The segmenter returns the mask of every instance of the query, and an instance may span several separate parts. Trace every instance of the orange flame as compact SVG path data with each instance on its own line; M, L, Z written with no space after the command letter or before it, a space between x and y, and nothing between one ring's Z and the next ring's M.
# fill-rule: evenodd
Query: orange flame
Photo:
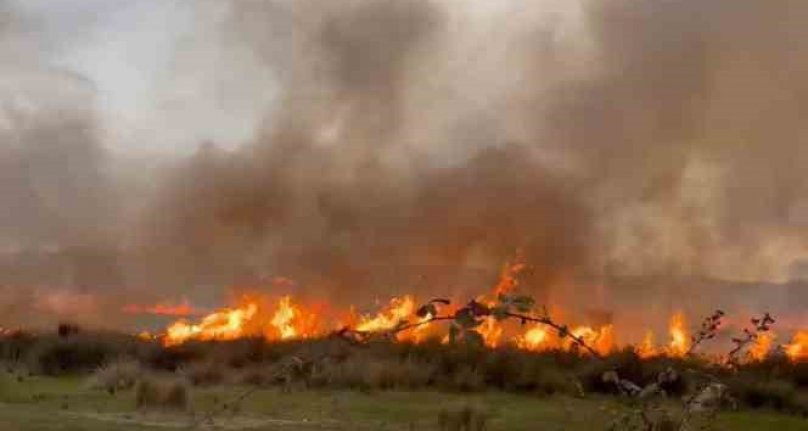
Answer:
M258 308L255 303L251 302L240 308L232 309L225 309L208 315L198 324L192 324L184 320L179 320L167 328L164 343L169 345L179 344L192 339L201 340L231 340L250 335L244 332L245 323L256 315Z
M644 359L659 355L659 353L654 343L654 335L653 331L648 330L646 333L643 340L640 344L636 345L634 349L638 356Z
M503 265L500 274L498 282L494 289L494 294L496 298L498 295L509 293L516 289L518 285L518 276L523 270L527 268L527 265L519 254L513 262L509 262Z
M498 346L504 330L498 321L493 317L487 317L477 329L477 330L483 338L485 345L489 347L494 348Z
M750 358L755 361L760 361L765 360L772 348L777 335L772 332L763 332L758 334L753 345L749 349L748 353Z
M789 359L796 362L801 361L808 361L808 330L799 330L794 336L791 343L785 345L784 348L785 353Z
M547 350L552 347L549 333L547 327L539 325L536 325L525 332L522 336L518 337L516 343L518 347L524 350L539 351Z
M319 312L295 302L291 296L284 296L274 302L260 296L243 296L237 306L222 309L207 315L196 323L181 319L171 324L161 336L143 332L140 337L147 340L160 339L167 347L191 340L231 340L243 337L261 336L270 341L318 337L327 333L328 328L348 328L363 332L379 332L395 330L406 324L410 329L395 333L397 341L421 343L429 336L441 337L445 333L445 326L437 324L426 324L433 316L416 316L418 300L410 295L392 298L378 313L357 315L351 306L348 313L338 311L330 315ZM542 351L556 349L573 350L586 355L588 349L579 349L570 337L561 337L549 326L535 325L522 329L516 325L500 321L489 315L474 329L481 335L486 346L495 348L508 344L525 350ZM646 358L662 354L677 357L684 356L689 352L692 342L689 336L684 313L676 312L671 316L668 329L671 341L664 347L655 346L653 332L648 331L642 341L633 348L640 357ZM600 354L607 355L616 347L616 329L610 324L598 327L582 326L572 327L570 333ZM512 292L518 283L517 276L526 266L521 260L503 266L498 282L492 292L477 298L478 302L489 307L497 306L497 302L491 295ZM808 360L808 331L799 331L790 344L782 347L791 360ZM775 337L773 333L763 333L749 351L751 359L762 360L772 348ZM185 300L181 305L172 307L165 304L137 309L158 312L184 312L191 308ZM454 305L441 308L440 316L451 316L457 309ZM337 315L348 316L342 321L335 319Z
M312 314L308 316L300 307L294 305L290 296L284 296L279 301L275 312L270 322L272 328L275 333L265 334L270 340L274 338L277 333L277 338L285 340L307 336L316 331L316 316Z
M381 331L393 329L403 321L405 321L416 312L415 299L408 295L400 298L393 298L385 309L374 316L362 316L354 329L367 332Z
M671 340L666 350L666 353L671 356L680 357L685 356L690 349L691 343L687 331L686 320L682 312L676 312L672 317L669 324L669 332Z

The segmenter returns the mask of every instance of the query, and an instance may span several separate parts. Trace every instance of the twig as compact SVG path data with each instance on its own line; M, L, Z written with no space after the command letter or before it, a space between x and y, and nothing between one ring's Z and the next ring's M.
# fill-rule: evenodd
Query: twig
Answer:
M603 358L600 353L588 344L581 336L577 336L569 332L569 330L565 325L561 325L555 322L550 317L535 317L517 313L507 312L506 316L518 319L524 322L530 322L545 325L551 327L564 337L569 337L576 344L590 352L596 359L603 360Z

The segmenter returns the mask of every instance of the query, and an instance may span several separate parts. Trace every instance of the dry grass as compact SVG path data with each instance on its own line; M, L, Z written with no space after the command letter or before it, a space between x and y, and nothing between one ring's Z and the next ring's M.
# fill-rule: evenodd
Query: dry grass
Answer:
M132 389L143 374L142 368L137 361L129 359L117 359L98 368L90 377L87 383L90 388L97 389L102 389L112 394L119 390Z
M202 360L204 361L195 362L182 366L177 372L194 386L207 386L219 384L228 380L233 371L220 363L210 360Z
M167 377L149 376L140 379L135 386L135 404L137 409L153 409L185 411L189 409L190 390L186 382L173 377Z

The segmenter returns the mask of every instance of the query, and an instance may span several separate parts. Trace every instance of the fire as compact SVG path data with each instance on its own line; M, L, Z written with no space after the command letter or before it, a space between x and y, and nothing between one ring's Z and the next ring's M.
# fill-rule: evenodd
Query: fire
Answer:
M680 312L676 312L672 317L669 324L669 332L671 340L667 348L666 353L671 356L681 357L686 355L690 348L690 340L687 333L686 321L684 315Z
M691 345L691 341L688 332L685 318L683 313L679 312L675 312L671 317L669 321L668 330L670 341L667 346L660 348L655 344L654 335L653 331L647 331L642 341L638 344L634 346L634 350L640 358L648 358L662 354L675 357L683 357L689 352Z
M512 292L518 285L518 276L527 266L523 259L519 254L513 262L511 262L504 264L500 272L499 280L493 291L495 296Z
M760 361L765 360L774 345L774 341L777 335L772 332L762 332L756 337L754 344L750 347L748 352L751 359L755 361Z
M644 359L659 355L658 354L658 350L654 343L654 335L653 331L648 330L646 333L642 342L635 346L635 351L639 357Z
M192 339L203 340L231 340L250 335L245 332L245 322L253 318L258 310L258 306L251 302L240 308L222 310L208 315L198 324L192 324L184 320L179 320L167 328L164 343L168 345L179 344Z
M791 343L784 345L784 351L788 358L793 361L808 361L808 330L799 330L794 336Z
M516 337L516 346L524 350L537 351L544 351L558 349L568 350L577 348L574 341L570 338L561 339L555 334L554 330L542 325L537 325L527 330L523 335ZM570 331L570 335L582 339L585 343L593 348L598 354L605 355L609 354L614 348L614 329L612 325L606 325L597 329L587 326L580 326L575 328ZM582 353L587 354L587 350L577 349Z
M323 313L296 301L292 296L283 296L274 301L261 295L241 296L237 305L210 313L196 323L182 318L169 326L163 334L141 333L141 339L160 339L167 346L176 345L192 340L231 340L240 338L261 336L270 341L313 338L326 335L330 329L347 328L361 332L380 332L397 330L404 326L408 329L394 332L398 341L419 343L432 336L447 340L445 325L429 322L434 316L417 316L418 301L412 294L392 298L378 313L357 315L350 306L347 312ZM565 350L586 354L589 349L580 349L572 338L580 339L600 355L607 355L616 348L616 328L610 324L598 327L586 326L574 326L568 331L571 336L563 337L552 327L539 324L530 326L526 329L499 321L491 315L483 317L480 324L474 328L481 336L485 345L491 349L510 344L528 351ZM675 312L670 318L668 328L670 340L666 346L656 346L653 331L647 331L642 341L633 347L640 358L664 355L679 357L687 355L692 343L688 333L686 320L683 312ZM477 297L476 301L484 307L496 307L498 302L492 296L511 293L518 284L517 275L527 267L521 260L503 266L499 279L491 293ZM786 355L793 360L808 360L808 331L799 331L791 343L783 346ZM189 314L194 309L184 300L180 305L173 306L163 303L150 307L127 306L124 310L162 314ZM754 360L763 360L774 345L775 334L768 332L760 334L749 350L749 356ZM440 306L440 321L457 311L456 305Z
M271 321L271 325L279 332L281 339L287 339L296 338L299 334L293 323L295 318L299 313L291 302L291 299L288 295L280 299L277 309Z
M478 332L482 335L485 345L489 347L494 348L499 345L504 329L496 319L492 317L487 317L477 329Z
M413 316L416 310L415 299L408 295L400 298L393 298L385 309L380 312L373 317L367 316L360 317L359 323L354 328L359 331L370 332L388 330L394 328L402 322Z
M607 325L600 328L594 346L597 351L602 355L606 355L610 353L614 349L615 343L615 333L613 325Z
M520 337L517 338L517 345L520 349L535 351L542 351L550 348L550 336L546 327L538 325L531 328Z
M582 326L574 328L570 333L575 337L583 340L588 345L595 349L600 354L606 355L612 350L614 340L613 329L613 325L606 325L596 330L588 326ZM573 344L573 340L568 340L566 348L571 348Z

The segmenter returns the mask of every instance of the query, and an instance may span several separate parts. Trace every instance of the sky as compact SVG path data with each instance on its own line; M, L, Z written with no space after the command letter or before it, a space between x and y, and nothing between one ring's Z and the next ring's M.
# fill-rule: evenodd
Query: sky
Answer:
M248 71L254 70L251 57L243 52L225 50L218 40L217 20L227 13L227 3L205 2L201 3L169 0L153 1L78 0L68 2L11 0L33 26L22 37L34 45L48 65L80 74L93 84L95 96L94 103L106 137L105 144L113 150L129 152L187 152L196 148L201 141L212 140L223 146L234 146L249 138L275 93L270 70L266 72L265 84L247 93L232 90Z

